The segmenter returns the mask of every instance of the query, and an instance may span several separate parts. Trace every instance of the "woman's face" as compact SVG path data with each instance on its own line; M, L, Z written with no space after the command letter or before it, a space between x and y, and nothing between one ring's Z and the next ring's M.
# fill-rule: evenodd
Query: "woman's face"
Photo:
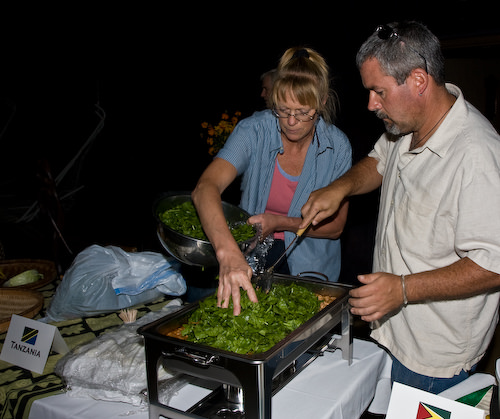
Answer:
M285 137L287 139L292 142L298 142L312 140L314 133L315 124L317 117L316 110L300 103L294 98L287 94L286 100L279 102L275 108L276 113L280 116L278 119L282 133Z

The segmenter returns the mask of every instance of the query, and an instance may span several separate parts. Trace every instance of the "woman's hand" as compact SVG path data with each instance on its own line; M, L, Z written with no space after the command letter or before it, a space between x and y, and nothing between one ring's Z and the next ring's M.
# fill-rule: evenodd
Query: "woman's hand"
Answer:
M280 223L283 224L283 219L288 218L289 217L285 217L268 213L264 213L256 215L250 217L247 222L250 224L259 224L262 228L261 238L263 239L277 231L281 231L279 229Z
M240 298L240 287L246 291L250 301L257 303L258 301L255 291L251 282L253 272L239 249L234 252L220 252L223 254L218 254L219 264L219 285L217 295L218 307L227 308L232 297L233 302L233 311L234 315L239 315L241 311Z

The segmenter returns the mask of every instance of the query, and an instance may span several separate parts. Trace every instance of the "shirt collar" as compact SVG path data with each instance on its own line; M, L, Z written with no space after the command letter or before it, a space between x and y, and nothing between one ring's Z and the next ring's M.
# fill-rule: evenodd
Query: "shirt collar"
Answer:
M467 106L463 95L460 89L456 86L447 82L445 86L447 91L457 98L451 109L446 116L441 124L435 132L421 148L416 149L416 154L427 148L440 157L444 157L446 154L454 139L461 132L461 122L466 118L467 112ZM411 139L411 135L407 136Z

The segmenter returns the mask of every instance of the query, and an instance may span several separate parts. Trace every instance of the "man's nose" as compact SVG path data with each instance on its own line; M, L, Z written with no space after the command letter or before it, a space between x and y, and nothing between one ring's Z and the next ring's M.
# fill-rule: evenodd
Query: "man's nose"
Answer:
M377 111L375 110L381 109L381 105L379 99L378 101L378 96L375 92L371 91L370 90L368 101L368 110L373 111Z

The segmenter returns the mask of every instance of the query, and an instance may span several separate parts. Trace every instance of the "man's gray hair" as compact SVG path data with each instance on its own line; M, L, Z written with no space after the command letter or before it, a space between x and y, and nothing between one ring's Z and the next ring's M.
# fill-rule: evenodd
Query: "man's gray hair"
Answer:
M422 23L412 21L400 23L395 22L379 27L361 46L356 57L356 63L359 70L365 61L372 58L376 58L382 69L386 74L395 78L398 84L403 84L412 71L417 68L425 69L433 78L438 85L443 85L445 81L444 68L444 59L438 38ZM382 28L390 31L390 33L384 33Z

